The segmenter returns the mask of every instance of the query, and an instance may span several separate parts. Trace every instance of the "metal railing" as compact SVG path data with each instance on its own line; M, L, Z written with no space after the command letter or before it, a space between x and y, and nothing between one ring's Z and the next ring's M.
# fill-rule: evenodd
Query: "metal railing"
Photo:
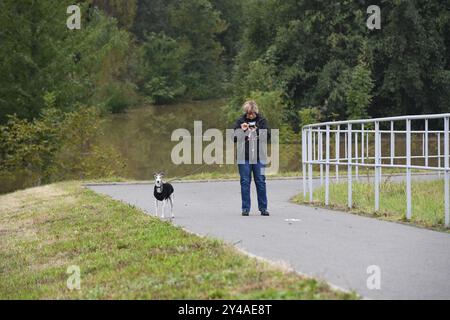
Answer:
M306 200L309 193L309 202L313 202L313 166L319 167L321 185L325 185L325 205L329 206L330 182L330 170L333 166L335 170L335 181L339 183L339 167L344 165L347 169L348 197L348 207L352 208L353 179L359 180L359 168L374 168L374 202L375 212L380 210L380 186L383 168L393 168L405 170L406 180L406 218L410 221L412 214L411 174L413 170L421 170L434 171L444 179L444 206L445 224L448 228L450 224L450 172L449 141L450 113L442 114L393 117L372 119L329 122L307 125L302 128L302 152L303 194Z

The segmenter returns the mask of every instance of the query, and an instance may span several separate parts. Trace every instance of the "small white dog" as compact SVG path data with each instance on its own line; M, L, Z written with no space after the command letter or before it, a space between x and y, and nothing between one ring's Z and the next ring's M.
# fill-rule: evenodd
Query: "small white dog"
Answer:
M167 204L170 204L171 210L171 219L175 218L174 217L173 209L174 203L174 190L173 186L169 183L164 183L163 178L165 173L154 173L155 183L154 191L155 203L155 213L158 217L158 212L159 204L162 204L162 209L161 218L165 218L165 208Z

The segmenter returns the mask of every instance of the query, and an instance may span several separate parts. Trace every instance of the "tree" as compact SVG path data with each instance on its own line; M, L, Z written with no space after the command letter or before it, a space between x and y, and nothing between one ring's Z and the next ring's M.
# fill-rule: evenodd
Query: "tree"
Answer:
M371 102L372 98L371 92L373 88L373 82L371 78L371 73L369 67L364 62L360 62L351 72L349 76L349 82L346 88L345 93L345 99L347 106L347 113L348 119L355 119L368 118L368 108Z
M289 1L269 0L262 3L258 1L249 1L246 7L245 14L249 16L247 24L245 28L242 48L237 61L237 65L233 82L238 83L248 74L252 72L251 67L255 61L263 62L268 70L273 70L270 81L276 89L282 90L285 103L287 105L286 116L294 128L298 129L298 110L314 105L320 106L326 116L340 114L343 118L346 112L344 91L345 85L345 80L344 76L357 62L359 51L364 35L363 13L365 9L352 1L342 1L331 4L318 1ZM240 96L242 93L238 87L234 94Z
M68 179L100 178L117 175L121 172L125 163L116 149L101 143L99 138L103 133L101 129L102 120L98 109L94 107L81 107L77 111L66 113L54 108L46 109L39 118L32 121L20 119L16 116L9 116L7 124L0 127L0 193L8 192L17 189Z
M137 0L88 0L88 1L102 10L109 15L117 19L121 28L130 29L133 25L136 14L137 8Z
M374 58L373 74L375 82L373 115L378 116L408 114L439 113L447 111L450 98L450 77L448 47L445 42L448 37L444 32L450 23L448 11L449 3L416 0L414 1L385 1L383 5L385 19L382 24L382 32L376 33L369 38Z
M171 30L171 26L169 20L170 9L176 0L137 0L137 11L134 23L132 29L132 31L140 42L145 42L147 34L155 33L157 34L163 32L167 35L172 35Z
M171 102L185 93L186 87L183 83L183 76L182 72L184 67L184 59L187 50L180 45L177 41L162 33L157 34L153 33L148 35L146 42L143 44L145 65L144 68L144 93L152 99L154 103L161 104Z
M173 100L177 97L192 99L205 99L222 95L224 84L226 80L226 67L227 57L223 45L227 45L231 56L232 47L230 35L225 36L225 32L230 25L223 19L223 14L211 4L210 0L193 0L189 1L177 0L162 1L158 0L139 0L138 5L138 11L133 30L140 42L145 43L147 72L145 84L141 86L142 91L157 101ZM236 0L228 4L217 4L217 8L228 10L226 14L231 14L231 8L235 8ZM163 62L164 67L152 66L156 61ZM158 48L162 41L166 43L165 49ZM162 50L167 57L159 56L158 50ZM175 72L169 71L168 65L173 65ZM149 39L156 41L155 45L149 44ZM173 78L176 72L177 77Z
M224 48L223 57L225 62L229 68L232 68L234 64L234 60L238 53L240 48L239 44L242 37L243 27L245 21L243 13L243 8L245 1L239 0L229 0L225 1L221 0L211 0L212 8L220 13L220 17L226 24L226 30L216 36L218 40Z
M287 116L294 128L298 129L298 110L312 106L320 107L324 119L345 119L349 117L375 117L392 115L447 112L450 99L450 36L450 3L444 2L418 0L404 1L384 0L377 2L382 8L381 30L369 30L366 26L366 1L336 1L332 3L315 0L249 0L244 3L245 25L233 77L234 88L230 108L234 108L244 98L248 91L259 90L264 79L257 82L246 82L247 75L254 73L256 65L270 71L266 86L270 85L270 90L282 90Z
M188 51L184 58L184 66L183 70L184 78L184 82L187 86L187 95L193 98L202 99L219 95L221 90L221 84L224 79L224 66L221 56L223 52L222 46L216 37L226 30L226 23L220 17L220 13L214 9L208 0L196 0L186 1L180 0L175 2L170 11L170 23L173 31L182 47L188 48Z
M301 126L303 126L320 122L322 119L322 115L319 108L315 107L311 107L309 108L304 108L299 111L299 115Z
M56 3L49 1L23 1L5 0L0 2L0 75L0 123L5 123L8 114L16 114L21 118L31 119L39 115L40 109L44 102L43 97L45 91L49 91L57 83L61 83L68 69L67 64L54 61L55 57L61 58L58 53L58 46L66 35L64 15L55 13L60 12L65 13L64 0ZM53 73L54 65L58 64L58 73ZM58 20L58 16L64 18Z
M35 119L45 106L44 97L49 93L54 95L56 105L64 111L74 110L78 104L88 103L108 107L108 102L106 98L110 96L110 88L120 82L124 95L132 96L134 90L132 81L136 78L135 72L129 66L135 54L132 40L127 32L119 29L116 22L99 12L94 12L89 22L83 21L81 30L69 30L66 26L68 0L58 1L45 0L39 1L18 1L6 0L0 2L0 70L0 124L5 122L8 114L17 114L18 118ZM87 12L87 5L83 4L82 11Z

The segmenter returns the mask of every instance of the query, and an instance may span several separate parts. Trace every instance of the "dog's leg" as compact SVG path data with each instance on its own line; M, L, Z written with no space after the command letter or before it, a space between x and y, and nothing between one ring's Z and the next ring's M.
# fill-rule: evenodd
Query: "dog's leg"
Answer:
M169 198L171 209L171 217L173 220L174 216L173 210L174 204L174 195L172 194Z
M162 214L161 216L164 220L165 216L165 212L166 200L163 200L162 203Z
M158 200L155 199L155 215L157 218L158 214Z

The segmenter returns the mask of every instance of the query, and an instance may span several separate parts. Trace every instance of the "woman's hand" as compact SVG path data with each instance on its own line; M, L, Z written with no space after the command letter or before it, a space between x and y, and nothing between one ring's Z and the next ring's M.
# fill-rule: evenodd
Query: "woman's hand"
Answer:
M249 124L247 123L243 123L241 124L241 128L243 131L247 131L249 127Z

